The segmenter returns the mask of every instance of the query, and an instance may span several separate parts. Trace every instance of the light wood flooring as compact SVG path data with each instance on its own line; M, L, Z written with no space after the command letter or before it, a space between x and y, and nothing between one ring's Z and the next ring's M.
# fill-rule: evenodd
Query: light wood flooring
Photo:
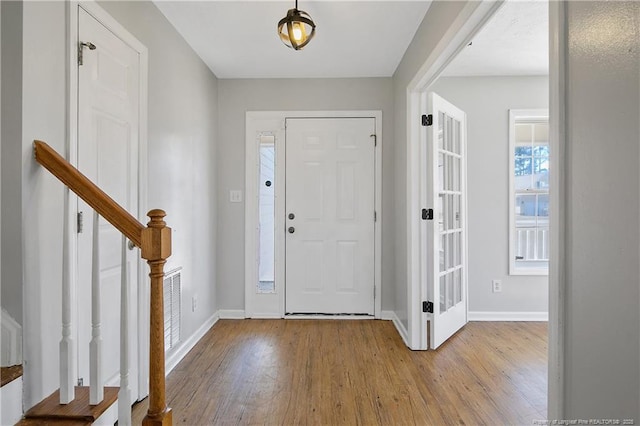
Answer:
M205 336L167 378L167 396L175 425L441 425L455 424L476 425L531 425L533 420L546 418L547 366L547 324L531 322L471 322L436 351L412 351L407 348L390 321L356 320L220 320ZM148 406L145 400L134 407L134 424L140 424Z

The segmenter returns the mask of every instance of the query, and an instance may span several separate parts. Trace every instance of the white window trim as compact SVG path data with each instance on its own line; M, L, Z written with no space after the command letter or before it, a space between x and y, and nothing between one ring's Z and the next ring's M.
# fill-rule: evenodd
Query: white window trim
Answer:
M509 275L545 276L549 275L549 261L546 262L546 266L535 267L517 266L515 259L516 254L515 209L515 180L514 176L515 172L515 128L514 124L516 120L549 120L549 109L510 109L509 112L509 215Z

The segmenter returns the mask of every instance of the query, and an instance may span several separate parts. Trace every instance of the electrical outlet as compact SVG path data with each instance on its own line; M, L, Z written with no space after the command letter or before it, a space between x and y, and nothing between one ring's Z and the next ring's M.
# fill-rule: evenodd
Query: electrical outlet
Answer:
M240 190L230 190L229 192L229 196L230 202L234 203L238 203L242 202L242 191Z
M197 308L197 297L195 294L192 298L192 312L195 312Z
M501 280L492 280L492 290L494 293L501 292L502 290L502 284Z

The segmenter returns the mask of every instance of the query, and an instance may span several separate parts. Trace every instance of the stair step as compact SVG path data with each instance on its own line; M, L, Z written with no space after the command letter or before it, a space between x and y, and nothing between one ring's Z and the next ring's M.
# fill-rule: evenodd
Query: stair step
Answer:
M25 414L25 420L36 420L41 423L30 423L33 424L50 424L54 425L63 424L75 425L86 424L90 424L98 418L112 405L117 401L118 387L104 387L104 400L96 405L89 405L89 387L84 386L75 388L76 394L76 399L68 404L63 405L59 403L60 398L58 390L29 410ZM67 421L78 421L81 423L53 423L58 420Z
M83 420L65 419L51 419L32 418L28 419L23 419L14 426L90 426L93 422Z
M23 375L23 369L22 365L16 365L9 367L1 367L0 372L1 380L0 378L1 383L1 387L3 387L7 384L20 377Z

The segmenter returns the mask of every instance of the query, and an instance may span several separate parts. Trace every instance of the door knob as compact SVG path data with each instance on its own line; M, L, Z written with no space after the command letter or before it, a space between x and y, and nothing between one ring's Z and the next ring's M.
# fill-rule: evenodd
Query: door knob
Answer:
M289 213L288 216L289 219L292 220L296 217L295 216L293 213Z
M129 250L133 250L135 247L134 243L133 242L129 240L127 244Z
M293 227L289 227L288 230L289 233L291 234L295 232L295 228Z

